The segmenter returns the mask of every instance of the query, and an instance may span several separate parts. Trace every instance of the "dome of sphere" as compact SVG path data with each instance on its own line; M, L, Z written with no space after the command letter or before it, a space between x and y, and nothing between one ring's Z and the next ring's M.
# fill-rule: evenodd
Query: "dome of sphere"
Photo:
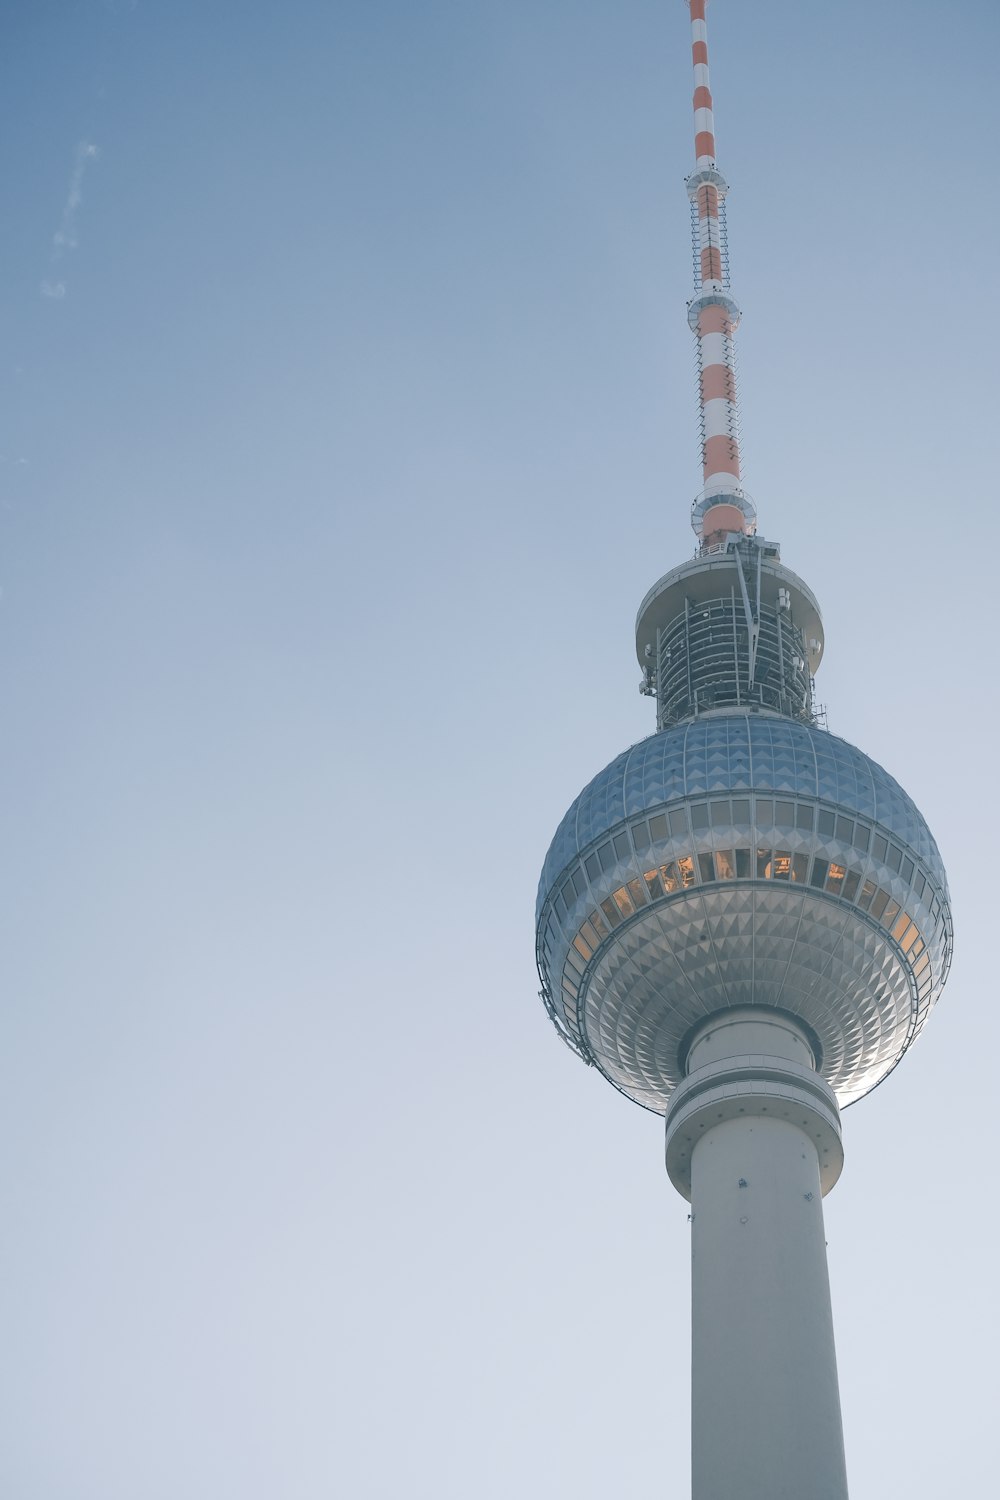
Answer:
M813 1037L820 1070L844 1106L871 1090L889 1072L918 1034L945 981L952 951L946 874L935 841L913 801L884 769L846 741L806 723L775 715L734 711L704 715L655 734L620 755L582 790L561 822L544 863L537 901L537 957L546 1005L563 1038L628 1096L661 1114L683 1074L686 1038L706 1017L731 1006L764 1005L796 1016Z

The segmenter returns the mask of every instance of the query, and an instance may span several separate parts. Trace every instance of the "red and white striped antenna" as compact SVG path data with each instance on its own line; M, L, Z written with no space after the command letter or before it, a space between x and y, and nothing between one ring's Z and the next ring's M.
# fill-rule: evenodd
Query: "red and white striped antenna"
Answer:
M742 488L734 337L741 313L730 292L725 210L728 183L717 167L713 105L709 76L706 16L707 0L687 0L691 17L694 90L695 171L686 179L692 214L695 275L695 295L688 307L688 321L697 339L699 376L699 408L702 442L703 488L692 506L692 525L704 551L724 543L728 533L752 534L756 527L756 507Z

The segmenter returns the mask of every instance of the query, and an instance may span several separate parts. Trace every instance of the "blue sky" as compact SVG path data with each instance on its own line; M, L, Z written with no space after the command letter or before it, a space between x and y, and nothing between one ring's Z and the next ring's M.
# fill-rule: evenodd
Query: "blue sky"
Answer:
M687 508L699 486L685 174L691 167L689 48L681 0L255 4L23 0L4 16L2 165L7 197L0 297L0 683L3 691L0 1006L0 1490L17 1500L458 1497L688 1491L688 1211L665 1180L660 1124L600 1084L549 1034L532 965L534 888L550 834L581 784L654 724L637 685L630 624L647 586L692 549ZM892 770L926 813L952 875L958 947L941 1010L902 1069L845 1119L847 1169L826 1206L852 1497L984 1492L992 1475L993 1092L992 841L984 822L996 735L994 474L996 6L714 0L709 16L720 161L733 186L728 219L740 330L745 471L761 525L822 601L828 650L817 684L833 729Z

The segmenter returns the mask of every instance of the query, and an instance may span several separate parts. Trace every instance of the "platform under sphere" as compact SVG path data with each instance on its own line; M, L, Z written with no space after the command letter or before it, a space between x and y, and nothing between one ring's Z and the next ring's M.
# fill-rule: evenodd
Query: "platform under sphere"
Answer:
M731 712L708 715L654 735L619 756L578 795L556 832L544 864L537 901L537 957L546 1005L565 1039L631 1099L662 1114L683 1076L687 1040L700 1021L726 1007L764 1005L796 1016L814 1039L821 1073L844 1106L866 1094L891 1071L922 1027L944 983L951 957L952 931L945 872L936 843L913 801L887 772L856 748L820 729L776 715Z

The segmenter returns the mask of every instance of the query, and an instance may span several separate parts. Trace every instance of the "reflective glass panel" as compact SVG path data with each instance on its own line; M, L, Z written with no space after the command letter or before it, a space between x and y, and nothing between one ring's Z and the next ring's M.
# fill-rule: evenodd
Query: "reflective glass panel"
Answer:
M621 922L621 915L615 902L609 898L601 902L602 909L611 927L615 927Z
M882 915L890 899L889 894L882 889L878 889L871 904L871 913L877 920L881 920Z

